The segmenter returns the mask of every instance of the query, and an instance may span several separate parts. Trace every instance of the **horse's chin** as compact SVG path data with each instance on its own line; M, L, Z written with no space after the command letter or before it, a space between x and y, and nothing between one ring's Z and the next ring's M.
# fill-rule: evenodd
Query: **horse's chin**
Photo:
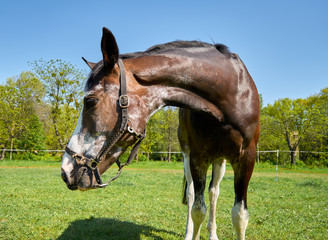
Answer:
M96 188L88 187L90 188L80 187L79 185L78 190L82 191L86 191L95 189Z
M81 191L85 191L92 190L97 188L96 185L91 185L93 184L88 185L85 185L80 183L79 184L77 189Z
M92 190L90 189L95 189L95 185L97 185L95 178L91 172L88 171L83 174L78 184L78 190L83 191Z

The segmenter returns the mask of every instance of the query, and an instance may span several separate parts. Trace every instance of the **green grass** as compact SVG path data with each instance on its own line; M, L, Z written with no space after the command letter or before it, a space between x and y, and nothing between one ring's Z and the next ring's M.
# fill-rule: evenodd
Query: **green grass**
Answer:
M19 160L0 160L0 167L9 167L7 168L14 167L37 167L56 166L60 166L61 164L60 162L56 161L37 161Z
M179 239L183 239L186 219L186 206L181 204L183 168L181 163L144 162L135 163L123 170L121 177L112 183L107 188L84 192L68 190L60 177L60 163L36 162L0 162L0 239ZM325 171L320 174L299 172L294 170L281 169L276 173L274 168L257 168L254 173L249 186L248 201L250 216L250 221L247 230L247 239L328 239L328 175ZM233 187L233 174L229 166L221 185L217 214L218 233L219 239L236 239L230 217L234 198ZM208 233L204 223L201 232L202 239L208 239ZM116 169L111 169L104 177L105 181L116 173ZM2 168L6 166L12 168ZM206 201L208 196L206 192Z

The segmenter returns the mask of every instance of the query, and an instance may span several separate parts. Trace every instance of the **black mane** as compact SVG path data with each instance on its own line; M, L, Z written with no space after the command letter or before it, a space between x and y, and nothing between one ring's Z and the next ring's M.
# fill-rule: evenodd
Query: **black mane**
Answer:
M147 49L146 51L142 52L138 52L122 54L121 53L120 58L125 59L135 58L144 56L148 56L158 54L165 51L178 49L189 48L201 48L199 47L208 48L215 48L220 52L230 57L231 53L226 45L222 44L211 44L199 41L175 41L167 43L163 44L155 45Z
M175 41L163 44L155 45L147 49L146 51L142 52L138 52L122 54L121 53L120 58L124 59L128 59L159 54L166 51L178 49L189 48L215 48L220 52L228 57L229 57L233 56L229 49L226 45L222 44L211 44L199 41ZM92 71L89 76L85 85L85 91L87 91L91 89L94 85L98 84L98 82L96 82L95 77L100 72L103 67L103 61L99 61Z

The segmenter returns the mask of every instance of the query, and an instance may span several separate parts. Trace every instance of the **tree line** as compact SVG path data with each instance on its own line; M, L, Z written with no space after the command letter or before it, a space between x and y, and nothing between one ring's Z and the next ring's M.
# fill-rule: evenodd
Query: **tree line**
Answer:
M281 151L285 151L289 152L289 156L285 155L281 162L288 162L294 166L298 161L300 165L304 164L309 165L328 166L328 86L317 94L310 96L305 99L297 99L293 100L289 98L280 99L269 105L261 108L260 120L261 126L260 140L258 145L258 149L263 151L276 149ZM270 154L263 154L262 161L274 161L272 156L269 157Z
M10 78L0 88L0 159L60 159L61 152L46 153L39 150L62 150L73 132L82 107L83 89L87 73L68 62L57 60L46 61L42 59L28 64L30 64L32 70ZM322 154L318 152L328 152L328 88L324 88L319 93L304 99L293 100L288 98L280 99L265 107L261 106L261 133L258 148L260 153L257 160L262 162L269 161L274 162L277 160L269 153L264 152L268 150L288 151L290 155L281 157L280 161L294 165L298 163L309 165L328 166L328 154ZM143 140L137 160L145 160L150 159L154 160L181 161L182 155L174 153L180 151L177 135L178 121L178 108L168 107L158 111L149 121L147 125L147 138ZM13 151L17 148L30 151L19 152Z

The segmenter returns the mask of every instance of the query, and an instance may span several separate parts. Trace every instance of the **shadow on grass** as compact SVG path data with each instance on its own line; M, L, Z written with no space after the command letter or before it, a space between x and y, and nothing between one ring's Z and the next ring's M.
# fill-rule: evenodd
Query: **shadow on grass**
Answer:
M143 238L158 239L180 239L184 237L174 232L167 231L162 229L157 229L149 226L143 225L139 225L131 222L121 221L116 219L100 218L95 218L91 217L90 219L79 220L73 221L70 225L56 240L78 239L91 240L104 239L117 240L134 239L136 240L141 239L141 235Z

